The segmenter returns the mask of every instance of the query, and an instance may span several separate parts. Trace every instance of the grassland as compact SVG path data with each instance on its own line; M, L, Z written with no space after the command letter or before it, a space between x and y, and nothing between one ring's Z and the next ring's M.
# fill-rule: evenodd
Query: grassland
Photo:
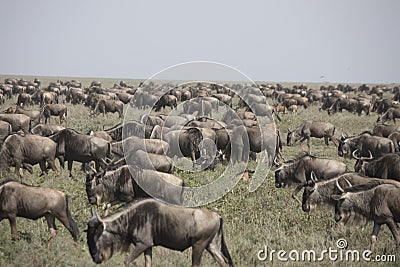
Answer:
M293 188L275 189L273 172L270 172L261 186L254 192L250 193L247 189L249 181L242 180L233 190L219 200L203 207L218 212L225 220L225 237L236 266L305 266L311 263L290 262L286 263L277 261L258 261L257 252L266 246L270 249L289 251L295 249L299 251L312 250L319 252L330 247L336 250L336 240L343 237L348 241L348 249L363 251L369 247L369 241L372 223L363 228L346 228L334 225L333 210L324 210L311 214L303 213L299 204L290 198ZM25 183L60 189L69 195L70 209L82 232L79 244L75 246L67 230L58 222L58 234L48 247L47 240L50 236L45 219L34 221L18 218L17 223L20 239L14 243L11 239L10 228L7 219L0 222L0 266L94 266L90 256L83 231L94 207L88 203L85 190L85 174L79 170L80 164L74 163L74 179L69 179L67 171L50 172L47 176L39 177L39 168L35 167L33 176L28 174L22 179ZM340 137L341 133L355 134L372 128L378 115L359 116L345 112L329 116L324 112L319 112L316 104L306 110L300 109L297 116L287 115L282 116L282 122L276 122L285 142L287 128L293 128L306 119L327 121L336 125L336 137ZM69 113L68 126L84 134L90 129L97 130L110 127L121 121L116 114L108 114L104 119L101 115L89 120L89 109L67 104ZM158 247L153 250L153 266L190 266L191 250L180 253ZM224 165L218 165L215 171L192 173L179 171L175 174L182 178L189 184L203 184L205 177L211 179L220 175L224 169ZM392 236L387 227L383 227L377 241L376 254L397 254ZM324 148L322 140L312 139L312 154L323 157L338 158L335 147ZM378 266L376 262L369 263L365 262L354 263L326 261L313 263L317 266ZM284 146L283 151L285 158L290 159L302 151L301 144L293 147ZM122 266L126 253L114 255L104 266ZM209 254L203 255L203 266L217 266ZM103 86L107 88L120 80L104 79ZM0 108L12 106L17 101L15 97ZM59 77L41 78L43 85ZM381 263L381 266L398 266L398 263ZM137 260L138 266L143 266L144 262L142 256ZM93 79L80 79L87 86ZM347 160L348 167L353 168L354 161ZM126 80L130 84L136 84L140 81ZM319 88L319 84L310 84L310 87ZM249 164L250 169L255 167L255 162Z

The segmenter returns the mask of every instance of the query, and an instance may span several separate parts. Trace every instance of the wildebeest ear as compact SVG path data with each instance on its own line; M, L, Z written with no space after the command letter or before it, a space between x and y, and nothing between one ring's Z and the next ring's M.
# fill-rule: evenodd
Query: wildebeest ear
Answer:
M331 199L332 199L336 201L340 200L341 198L342 200L342 195L331 195Z

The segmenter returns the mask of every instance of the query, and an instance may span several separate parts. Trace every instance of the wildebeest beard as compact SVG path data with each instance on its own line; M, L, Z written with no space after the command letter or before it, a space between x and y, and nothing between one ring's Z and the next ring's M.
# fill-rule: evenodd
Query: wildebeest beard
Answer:
M365 191L359 193L356 195L352 195L352 197L345 199L341 206L342 219L343 220L339 221L345 225L349 225L362 227L366 225L366 224L373 219L369 217L370 203L370 197L366 196L372 192ZM336 213L337 206L335 210Z

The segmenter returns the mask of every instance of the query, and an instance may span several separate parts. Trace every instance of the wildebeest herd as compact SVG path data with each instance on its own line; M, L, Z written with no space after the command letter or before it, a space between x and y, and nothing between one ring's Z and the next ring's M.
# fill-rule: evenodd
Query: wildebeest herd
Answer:
M0 218L9 220L13 238L17 238L16 217L34 219L45 217L53 238L56 234L55 217L71 232L74 242L79 242L79 231L68 206L68 198L65 193L54 189L28 185L17 180L23 180L24 172L35 173L34 165L39 164L41 176L51 176L53 172L59 172L56 161L62 169L67 160L69 175L73 180L73 161L79 162L80 171L85 173L87 202L99 206L107 204L103 218L94 212L92 218L87 218L87 244L94 263L106 262L115 252L127 250L131 243L135 248L125 262L126 266L144 253L146 266L151 264L152 246L161 246L180 251L192 247L192 266L199 266L204 249L208 251L220 266L233 266L233 261L225 241L223 219L217 213L202 209L179 207L184 203L185 181L180 177L175 162L181 158L190 158L192 165L189 171L204 170L213 171L217 165L238 164L250 161L259 162L259 152L266 151L267 163L275 171L275 184L277 188L294 185L293 198L301 202L302 211L309 212L324 204L335 208L331 218L340 223L362 224L369 220L374 222L371 240L371 250L375 247L376 239L381 225L387 224L400 249L400 238L396 225L400 220L399 184L400 174L400 126L396 126L396 118L400 117L399 86L372 86L331 85L312 90L305 85L288 86L267 84L260 85L199 83L178 85L174 83L143 83L137 86L131 86L122 81L110 88L104 88L101 82L94 81L86 88L77 80L51 82L46 87L38 80L6 79L0 86L0 99L4 99L0 116L0 169L2 181L0 188ZM344 110L362 116L378 115L376 124L366 131L350 136L344 132L339 139L335 124L327 121L314 121L304 117L301 124L284 129L279 126L281 121L291 117L296 117L311 106L318 106L321 113L326 112L333 117ZM80 106L89 110L88 120L115 112L120 118L127 108L139 114L147 108L153 109L150 113L98 131L80 132L70 127L68 106ZM332 142L340 157L355 159L355 166L348 166L342 160L313 156L312 138L323 138L326 147ZM287 160L281 135L287 131L287 147L307 140L307 152ZM52 116L58 116L58 124L50 124ZM109 214L111 206L120 205ZM297 195L304 189L301 201ZM162 112L175 111L167 116ZM10 167L15 167L12 175Z

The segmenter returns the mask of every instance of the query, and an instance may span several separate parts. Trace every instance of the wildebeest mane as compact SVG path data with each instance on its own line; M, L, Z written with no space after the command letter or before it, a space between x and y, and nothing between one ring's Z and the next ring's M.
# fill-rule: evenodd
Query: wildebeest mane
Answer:
M316 158L318 157L314 156L307 152L302 152L304 153L301 153L296 156L292 159L285 161L285 163L292 163L300 160L308 156L308 157L312 158Z
M379 180L377 181L373 181L365 184L361 184L357 185L344 189L345 192L357 193L358 192L370 190L380 185L386 184L391 185L393 184L388 183L384 180Z

